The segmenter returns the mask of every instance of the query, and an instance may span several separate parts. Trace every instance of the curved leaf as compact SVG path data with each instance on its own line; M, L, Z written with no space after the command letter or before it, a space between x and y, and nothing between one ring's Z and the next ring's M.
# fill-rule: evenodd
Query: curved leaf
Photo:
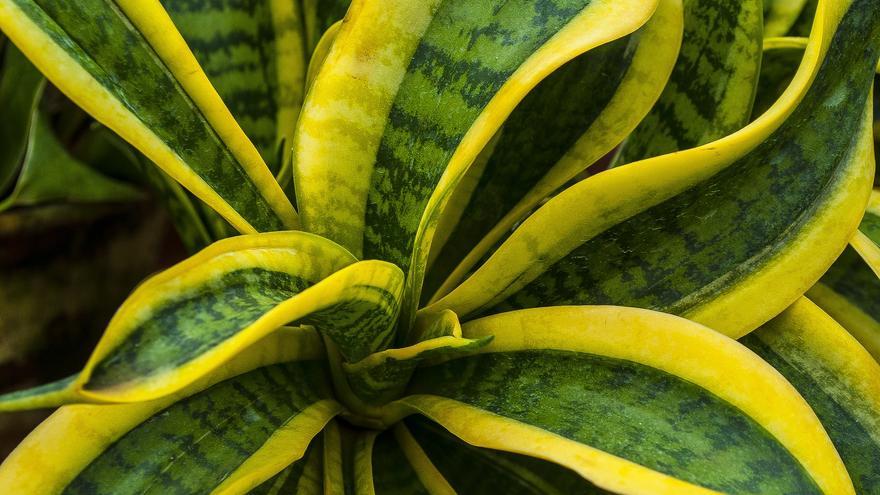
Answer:
M764 38L764 50L758 87L752 116L756 117L762 114L773 105L776 100L780 97L791 82L803 57L803 52L808 40L804 38L794 38L779 37L775 38Z
M348 247L358 257L383 259L397 264L408 274L403 321L411 321L434 230L445 202L470 164L524 95L551 72L580 53L632 32L648 20L658 0L517 0L424 2L411 0L381 1L363 0L352 5L323 66L307 96L295 139L295 180L305 228Z
M294 128L303 99L306 68L304 26L298 1L265 0L246 2L235 0L224 0L208 2L194 2L183 0L160 0L213 85L236 120L255 145L272 172L276 173L289 158ZM282 157L277 156L279 147L284 147Z
M261 360L257 354L239 357L227 366L174 395L157 401L119 405L74 405L61 408L31 434L0 466L0 486L13 493L38 493L55 492L101 494L189 492L198 493L259 484L301 456L311 440L342 407L329 399L330 389L325 367L320 361L301 361L281 363L253 369Z
M414 394L394 403L399 411L424 414L470 444L542 458L567 466L602 488L621 493L709 493L708 489L731 493L854 493L844 466L817 417L792 386L772 368L739 343L698 324L669 315L639 309L603 306L547 308L511 312L477 320L463 325L463 335L471 339L493 334L494 340L476 354L418 370L408 392Z
M162 169L215 209L242 233L296 227L299 218L254 147L232 117L158 0L88 0L76 2L37 2L33 0L1 0L0 5L0 28L62 92L108 127L133 144Z
M808 300L801 299L784 312L741 341L786 377L798 390L821 420L848 470L857 493L874 493L880 491L880 458L876 454L880 449L880 365L837 323Z
M370 470L369 489L356 492L380 495L405 494L444 495L451 495L456 493L430 462L405 429L400 425L375 437L368 454L371 460L368 466Z
M369 406L378 407L400 396L416 368L425 361L444 359L471 353L488 343L492 338L471 339L463 338L457 317L450 311L446 311L426 330L418 342L408 347L389 349L374 353L356 362L342 364L348 384L356 395Z
M402 276L397 268L384 262L370 261L355 263L350 254L330 242L312 235L298 232L244 236L219 242L142 284L119 309L83 371L70 387L69 399L123 402L148 400L175 391L227 361L234 355L288 322L295 321L313 325L335 342L345 359L353 362L390 344L402 286Z
M694 147L709 143L740 129L749 122L761 64L762 22L762 2L758 0L684 0L685 19L682 49L669 81L654 108L623 144L617 162L622 164Z
M869 194L872 171L871 142L867 98L879 44L864 46L855 41L880 37L880 12L867 0L855 0L844 14L833 37L819 28L808 46L804 61L789 89L769 111L741 131L708 145L616 168L586 179L553 198L527 220L465 283L424 311L451 309L462 316L538 306L578 304L620 304L681 314L731 336L742 336L785 309L822 275L840 253L855 230ZM840 6L828 2L824 18L831 27ZM826 42L829 53L819 65Z
M452 232L444 233L439 226L430 249L439 262L431 264L425 289L432 292L464 257L478 257L502 238L516 222L536 207L540 202L612 150L636 127L659 96L671 72L681 42L682 24L681 1L660 1L650 20L633 34L595 48L567 63L538 84L516 107L507 119L495 139L479 157L481 170L469 171L458 188L467 187L467 181L475 182L473 191L461 198L459 190L440 220L442 226L450 214L459 216Z

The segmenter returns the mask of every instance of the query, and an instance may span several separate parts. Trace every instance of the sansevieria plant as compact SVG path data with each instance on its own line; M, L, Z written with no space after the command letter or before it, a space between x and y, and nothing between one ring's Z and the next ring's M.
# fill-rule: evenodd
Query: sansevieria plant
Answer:
M353 0L41 0L0 0L5 59L39 74L96 119L166 203L191 257L141 283L119 308L82 371L67 379L0 397L0 411L61 406L0 465L0 494L340 493L371 494L459 493L786 494L880 494L880 193L875 192L873 84L880 50L880 0ZM38 114L30 131L7 123L7 141L40 152ZM64 188L65 168L42 174ZM31 116L35 105L10 97Z

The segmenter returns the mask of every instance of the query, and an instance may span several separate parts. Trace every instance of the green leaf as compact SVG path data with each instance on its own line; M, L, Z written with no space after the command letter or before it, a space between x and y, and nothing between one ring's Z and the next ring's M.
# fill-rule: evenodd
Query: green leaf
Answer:
M629 34L646 22L656 7L657 0L553 0L495 0L490 2L397 0L354 4L341 27L325 63L309 91L298 126L295 145L295 175L297 199L306 229L340 243L356 256L390 261L408 273L403 321L409 322L413 315L433 233L444 204L473 160L520 100L548 74L582 52Z
M611 493L593 485L574 472L555 464L530 457L476 447L463 442L437 425L417 416L413 416L405 420L406 427L442 475L457 493L490 493L495 492L514 495L564 495L576 493L591 495L603 495Z
M446 311L439 314L435 321L428 323L418 342L408 347L389 349L374 353L356 362L342 364L346 380L353 393L369 406L378 407L401 396L415 369L425 361L450 358L471 353L490 342L492 337L476 339L463 338L458 320L453 312Z
M746 345L781 373L794 385L816 413L828 433L848 470L857 493L874 493L880 491L880 458L876 454L880 448L880 365L838 324L810 301L801 299L780 315L740 341Z
M619 155L618 164L628 163L709 143L740 129L749 122L761 65L762 21L762 2L758 0L684 0L685 19L682 49L669 81L656 105L645 119L627 139Z
M46 77L77 104L135 146L166 172L215 209L240 231L246 233L297 227L298 217L252 144L232 117L158 0L88 0L80 2L37 2L33 0L1 0L0 5L0 27Z
M706 327L669 315L629 307L591 307L539 308L478 319L463 326L463 335L471 339L493 334L494 340L475 354L417 370L406 397L394 403L401 413L421 413L471 445L533 456L561 464L608 491L630 493L707 493L698 486L727 493L854 493L847 472L818 418L786 380L742 345Z
M880 12L867 0L852 2L833 34L822 30L811 40L803 63L792 85L770 110L741 131L704 146L617 168L589 177L555 197L525 221L469 279L423 312L451 309L464 318L475 313L487 314L518 308L580 304L612 304L647 308L683 315L733 337L744 335L785 309L831 265L855 231L869 195L873 174L868 98L879 46L866 47L856 41L880 37ZM822 63L824 45L829 47Z
M0 198L11 189L22 166L28 142L28 135L45 82L42 76L27 60L21 52L8 42L0 46L0 106L3 110L4 122L0 129Z
M37 115L32 119L19 175L10 194L0 201L0 212L13 207L31 206L50 203L91 203L106 202L110 203L130 201L143 198L142 194L132 186L103 176L91 168L71 157L54 135L47 122L47 118L37 111Z
M682 34L682 15L680 2L662 1L648 22L632 34L593 49L569 62L542 81L518 104L494 139L471 167L442 217L431 247L431 256L437 258L428 271L426 290L432 293L465 255L483 252L494 245L516 222L535 208L540 202L612 150L635 128L658 98L674 65ZM472 192L460 193L462 187L472 187Z
M14 493L56 492L97 494L160 493L207 493L213 490L243 492L258 485L301 457L312 439L341 408L329 398L331 393L325 366L319 360L276 364L244 372L240 369L205 390L184 392L180 396L145 403L103 406L89 405L66 406L53 415L6 460L0 473L0 485Z
M369 467L371 476L372 492L378 495L403 494L448 495L456 493L448 484L425 456L417 444L416 446L401 425L391 430L387 430L374 439L369 451L370 460Z
M299 232L243 236L219 242L141 284L118 310L80 376L68 389L66 401L81 400L119 402L142 401L172 393L208 373L257 341L291 321L313 325L334 343L345 361L356 361L388 346L392 340L402 286L402 275L396 267L380 261L355 262L349 253L325 239ZM27 407L29 403L14 395L1 408Z
M272 171L276 173L288 158L295 125L303 99L306 64L304 41L304 25L298 1L265 0L248 2L225 0L209 2L194 2L183 0L162 0L162 3L210 80L238 123L253 142ZM280 145L284 147L283 157L276 156Z

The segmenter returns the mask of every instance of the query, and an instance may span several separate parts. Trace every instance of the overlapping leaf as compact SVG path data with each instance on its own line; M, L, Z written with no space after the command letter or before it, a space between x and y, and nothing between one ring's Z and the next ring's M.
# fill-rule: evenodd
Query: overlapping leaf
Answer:
M403 321L409 322L416 302L434 230L443 206L472 161L525 94L552 71L582 52L633 32L648 20L658 3L654 0L605 1L565 0L538 2L531 0L481 2L418 2L404 1L354 3L306 99L297 132L295 155L297 197L306 229L340 243L359 257L383 259L395 263L409 274Z
M422 413L471 445L527 455L559 463L601 487L618 493L761 493L854 493L846 470L818 418L786 380L744 346L712 330L680 318L644 310L615 307L562 307L517 311L476 320L463 326L464 337L494 336L494 340L475 354L418 370L408 391L411 395L394 403L401 411Z
M535 213L463 284L424 311L451 309L462 315L497 312L509 309L568 304L615 304L650 308L685 315L731 336L744 335L783 310L813 284L838 256L857 227L869 195L873 170L868 101L878 46L863 47L856 40L876 37L880 31L880 13L866 0L853 1L831 37L835 9L821 13L826 27L817 29L798 72L788 90L772 108L743 130L708 145L613 169L587 179L559 194Z
M242 233L295 227L299 219L258 153L226 108L159 2L92 0L81 2L37 2L33 0L3 0L0 4L0 28L58 88L84 109L139 149L151 160L221 214Z

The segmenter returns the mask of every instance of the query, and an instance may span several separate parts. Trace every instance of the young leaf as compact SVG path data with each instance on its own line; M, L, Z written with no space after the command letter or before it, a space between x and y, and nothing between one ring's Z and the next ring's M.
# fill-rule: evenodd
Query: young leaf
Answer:
M298 217L257 152L221 100L158 0L88 0L76 2L36 2L32 0L1 0L0 5L0 27L46 77L77 104L143 152L149 159L215 209L237 229L246 233L297 227Z
M854 493L848 474L817 416L783 377L741 344L705 327L670 315L631 308L594 306L545 308L512 312L476 320L463 326L463 335L471 339L493 334L494 340L475 354L417 370L406 397L394 403L401 413L411 412L424 414L463 440L476 446L524 454L559 463L609 491L627 493L752 493Z

